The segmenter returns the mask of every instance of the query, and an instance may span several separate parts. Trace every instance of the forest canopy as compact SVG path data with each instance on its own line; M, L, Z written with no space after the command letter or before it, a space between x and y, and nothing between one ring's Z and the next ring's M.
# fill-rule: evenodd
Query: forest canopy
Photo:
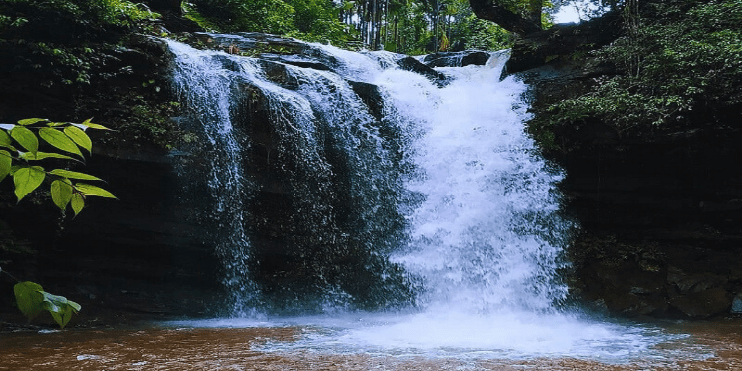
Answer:
M471 9L468 0L347 0L340 1L324 0L192 0L192 9L197 12L201 19L220 31L231 32L244 31L272 33L312 41L329 42L337 46L364 47L374 50L382 49L407 54L421 54L434 51L461 50L465 48L494 50L508 47L510 40L508 32L493 23L478 19Z

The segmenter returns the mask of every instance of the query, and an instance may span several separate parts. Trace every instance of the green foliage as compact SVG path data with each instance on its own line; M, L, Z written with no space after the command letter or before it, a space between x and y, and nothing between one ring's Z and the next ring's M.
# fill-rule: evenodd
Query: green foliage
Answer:
M347 26L342 23L338 20L338 12L331 0L289 0L288 2L294 10L293 15L293 23L297 31L290 32L286 35L309 41L329 41L336 45L344 45L348 38Z
M100 55L100 51L89 44L93 42L117 41L122 35L159 16L143 7L126 0L14 0L12 1L0 1L0 65L4 65L0 73L0 79L11 78L19 73L33 75L41 81L29 83L49 87L57 85L89 84L95 66L104 63Z
M550 131L575 130L590 123L599 122L610 126L620 135L639 135L657 132L679 130L696 127L726 127L740 124L739 119L742 108L742 2L738 0L708 1L677 0L659 3L648 3L641 13L626 9L626 33L612 44L597 51L595 55L601 62L614 64L619 72L615 75L603 77L597 80L594 88L586 94L554 104L533 123L536 136L544 135Z
M210 23L215 25L223 32L263 32L281 35L296 30L293 22L294 10L289 4L281 0L193 0L193 4L198 12Z
M80 181L102 181L99 178L83 173L61 169L46 170L34 162L50 158L80 161L85 159L81 149L92 152L92 142L85 131L89 129L109 130L105 127L87 120L81 123L60 123L36 118L21 120L14 124L0 124L0 182L9 175L13 178L16 196L19 202L29 194L41 186L45 180L51 179L50 192L53 203L63 211L70 205L76 215L83 209L86 197L92 196L116 198L113 194L99 187ZM69 154L41 151L39 137L45 145Z
M139 22L159 17L159 15L127 0L13 0L0 3L0 39L51 40L68 40L72 37L84 39L89 36L97 35L117 29L134 27ZM67 34L61 31L70 31L74 34Z
M383 46L386 50L411 54L421 54L436 50L445 50L454 45L490 50L503 48L510 44L510 37L505 31L490 22L478 20L472 13L467 0L439 0L438 10L434 10L433 2L420 0L364 1L345 1L341 3L327 0L195 0L191 4L186 4L184 8L188 17L208 29L226 32L263 32L298 38L306 41L329 42L336 46L350 47L360 40L361 45L372 48Z
M455 25L453 30L454 40L461 40L467 49L492 50L499 50L507 48L512 44L511 35L505 30L491 22L479 19L473 14L469 14L460 22Z
M182 2L182 9L184 18L188 19L194 22L207 32L217 32L219 29L211 20L204 16L195 8L193 4L186 2Z
M82 309L79 304L64 297L51 294L43 290L42 286L30 281L18 282L14 287L14 292L18 309L30 320L32 320L45 310L49 312L57 324L62 328L66 326L70 320L73 314L77 313Z

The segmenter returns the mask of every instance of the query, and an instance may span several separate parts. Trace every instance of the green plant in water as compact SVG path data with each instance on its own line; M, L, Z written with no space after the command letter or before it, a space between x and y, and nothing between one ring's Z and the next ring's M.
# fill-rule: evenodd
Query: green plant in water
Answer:
M113 194L104 189L87 182L103 181L95 176L64 169L55 169L48 171L42 167L34 164L41 160L50 159L58 159L78 161L85 160L81 149L85 149L90 154L92 150L92 141L85 131L89 129L111 130L104 126L87 121L80 123L61 123L38 118L18 120L17 124L0 124L0 175L0 182L9 175L13 178L16 196L19 202L27 195L34 191L47 179L51 179L50 191L52 200L63 212L70 205L76 216L83 208L87 197L92 196L116 198ZM55 149L51 152L39 151L40 143L39 138Z

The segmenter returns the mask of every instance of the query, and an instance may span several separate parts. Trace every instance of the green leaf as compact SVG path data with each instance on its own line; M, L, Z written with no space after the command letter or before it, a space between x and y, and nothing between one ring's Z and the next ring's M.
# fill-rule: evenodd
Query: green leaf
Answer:
M72 160L80 162L80 160L63 154L43 152L40 151L35 154L30 152L23 152L18 156L21 158L30 161L47 159L48 158L54 158Z
M59 324L60 328L64 329L64 328L68 323L72 317L73 311L72 307L66 304L61 307L59 311L50 311L51 314L55 322Z
M54 180L51 185L51 196L53 201L61 210L65 210L70 201L72 197L73 190L71 185L60 180Z
M60 311L61 307L55 303L51 301L44 299L41 304L42 308L52 313L53 314ZM46 291L41 293L46 294Z
M30 152L37 153L39 144L38 139L34 133L26 127L20 126L15 126L10 132L11 137L17 141L23 147Z
M47 119L37 118L28 118L30 119L25 119L17 121L18 124L21 125L25 126L34 124L40 122L44 121L48 121Z
M82 130L77 127L73 126L69 126L64 129L64 133L70 138L78 145L86 149L90 153L92 150L92 142L88 135Z
M56 295L43 291L42 294L44 298L44 301L51 303L52 303L55 310L59 310L59 308L67 304L67 300L65 297Z
M94 176L78 172L70 171L62 169L55 169L49 172L50 174L59 176L71 179L86 180L92 180L101 181L103 180Z
M13 175L15 187L15 192L19 202L24 197L39 187L45 178L46 174L43 168L38 166L34 166L32 167L23 167L17 170Z
M83 156L78 147L69 137L59 130L46 127L48 128L41 128L39 131L39 136L51 145L61 150L79 155L80 157L84 157Z
M0 147L5 147L13 149L12 148L12 140L10 136L4 131L0 130Z
M14 292L17 305L21 312L30 320L37 316L43 309L42 304L44 300L43 289L40 285L29 281L17 283L14 287Z
M43 307L50 312L55 321L59 324L61 328L64 328L71 318L73 313L76 313L80 308L79 304L70 301L64 297L51 294L47 292L42 292L44 300L42 304ZM72 307L71 303L74 303L76 307Z
M79 312L81 309L81 305L73 301L69 300L68 301L68 305L73 309L75 313Z
M12 158L9 152L4 150L0 150L0 182L10 173L12 165Z
M71 200L71 205L73 210L75 214L75 217L84 207L84 197L82 194L78 193L73 193Z
M91 185L83 183L76 183L74 186L75 189L80 192L86 196L97 196L111 198L117 198L113 194L101 188Z
M80 124L87 127L95 129L110 130L112 130L102 125L91 123L93 122L89 122L93 119L88 119L83 122Z

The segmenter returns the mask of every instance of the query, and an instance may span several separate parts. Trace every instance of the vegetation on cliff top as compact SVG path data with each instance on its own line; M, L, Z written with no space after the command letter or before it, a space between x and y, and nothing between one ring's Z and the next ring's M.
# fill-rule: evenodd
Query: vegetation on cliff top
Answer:
M700 129L738 129L742 110L742 0L702 1L675 0L663 2L630 2L624 10L624 31L622 36L613 43L594 52L594 57L603 63L615 66L615 74L601 76L595 79L593 88L584 94L555 103L544 112L539 113L531 123L531 132L550 149L568 151L577 144L571 139L578 131L599 124L612 128L618 137L641 137L650 138L654 135Z

